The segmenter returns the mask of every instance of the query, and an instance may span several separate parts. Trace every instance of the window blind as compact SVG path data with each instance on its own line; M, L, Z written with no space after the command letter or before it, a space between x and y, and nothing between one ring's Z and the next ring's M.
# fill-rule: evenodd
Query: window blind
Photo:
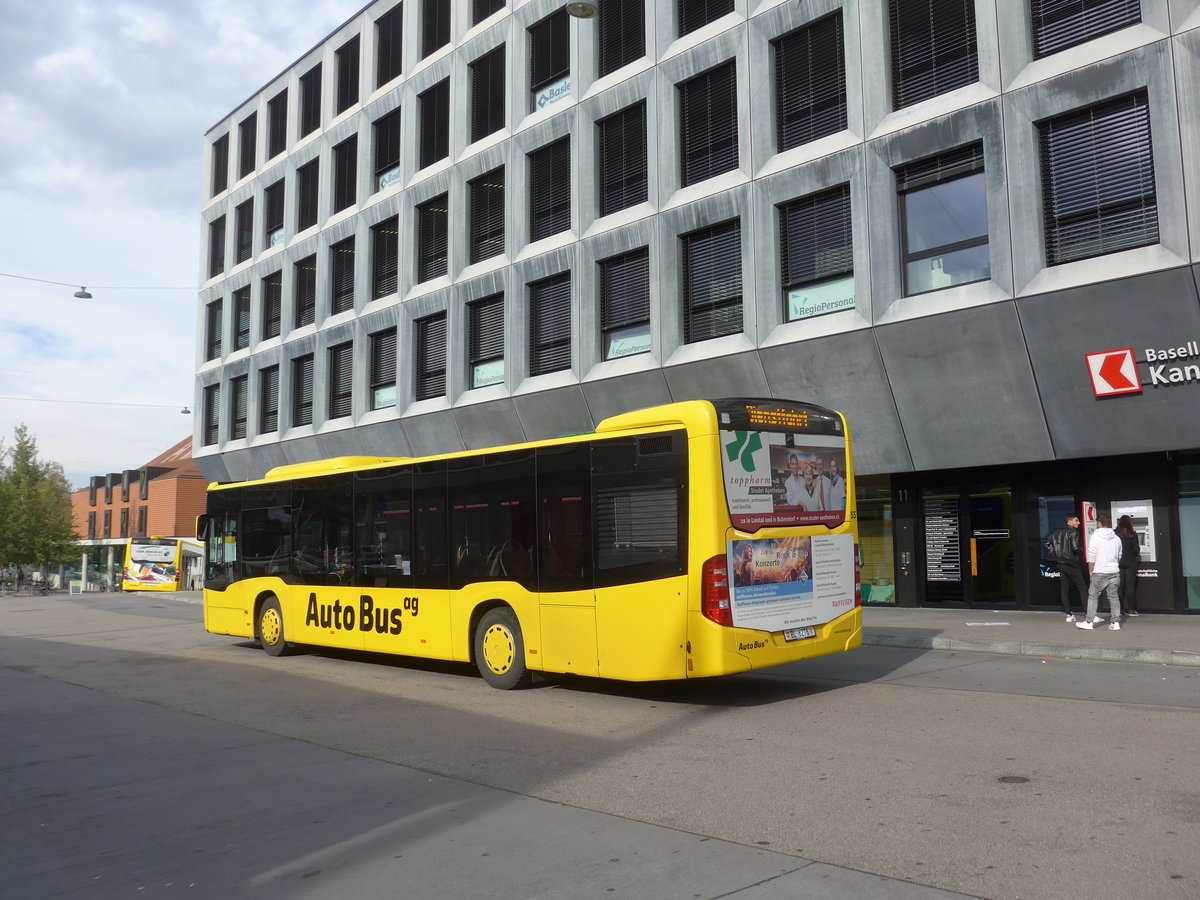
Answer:
M447 274L447 229L448 223L447 194L442 194L416 207L417 229L417 281L420 282Z
M501 167L482 175L468 183L469 205L470 261L474 263L503 253L505 241L505 169Z
M602 77L645 55L645 0L605 0L602 13L597 20L598 44L598 75Z
M730 61L679 84L681 159L681 185L688 186L738 166L738 128L736 75L734 62Z
M505 73L505 46L501 45L470 63L472 92L471 125L471 142L477 141L503 128L505 123Z
M742 328L742 303L740 221L735 219L682 236L683 247L685 342L691 343L739 332Z
M449 155L449 79L447 78L428 89L418 96L420 120L419 168L424 168Z
M354 309L355 236L352 236L330 246L331 280L331 313L335 314Z
M570 229L571 199L570 139L566 136L529 154L529 184L530 240L534 241Z
M775 58L776 88L776 133L778 150L783 151L847 128L847 110L842 11L833 14L772 41Z
M598 263L600 274L601 322L604 331L615 330L649 322L649 248L643 247Z
M294 264L293 274L295 327L300 327L312 324L315 320L316 286L316 255L311 255Z
M529 284L530 310L530 375L538 375L569 368L571 364L571 276L569 271Z
M260 370L259 379L259 433L272 433L278 431L279 369L278 364Z
M312 424L313 382L313 356L309 354L293 359L292 364L292 427Z
M1141 22L1141 0L1030 0L1030 12L1034 57L1041 58Z
M357 35L335 51L337 67L337 86L336 113L340 113L357 103L360 98L360 40Z
M373 259L372 296L375 300L397 292L398 261L398 217L394 216L372 226L372 253Z
M403 5L399 4L376 20L376 88L380 87L402 74L402 19Z
M853 247L850 190L848 183L829 190L790 201L779 206L781 262L783 287L787 290L801 284L847 274L853 271Z
M333 149L334 180L333 191L333 213L353 205L356 201L357 175L357 134L337 144Z
M598 122L600 185L599 197L600 215L604 216L647 200L647 166L646 104L643 100Z
M416 354L417 366L415 392L417 401L445 395L446 391L446 313L442 312L415 322L416 332Z
M346 342L329 348L329 394L328 419L347 417L352 413L352 356L353 346L352 342Z
M974 0L889 0L893 106L899 109L978 81L978 58Z

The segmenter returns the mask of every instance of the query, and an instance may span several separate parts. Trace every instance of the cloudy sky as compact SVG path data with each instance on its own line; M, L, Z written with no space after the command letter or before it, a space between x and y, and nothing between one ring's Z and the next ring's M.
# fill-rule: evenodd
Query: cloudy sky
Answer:
M0 276L0 437L11 447L13 429L23 422L36 438L42 459L60 462L73 486L82 487L89 476L138 467L192 433L193 392L203 136L208 129L366 4L365 0L32 0L5 4L0 21ZM92 300L73 299L74 290L87 285ZM27 279L69 283L69 288Z

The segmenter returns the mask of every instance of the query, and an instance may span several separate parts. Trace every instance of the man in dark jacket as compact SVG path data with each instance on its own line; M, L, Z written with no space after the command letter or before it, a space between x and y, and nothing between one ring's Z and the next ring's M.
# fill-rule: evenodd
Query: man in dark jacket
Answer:
M1071 610L1069 591L1073 585L1079 598L1081 608L1086 608L1087 587L1083 577L1083 551L1080 530L1080 519L1078 515L1071 514L1066 517L1066 527L1057 529L1046 539L1045 546L1047 558L1057 564L1059 573L1060 597L1067 623L1075 622L1075 616Z

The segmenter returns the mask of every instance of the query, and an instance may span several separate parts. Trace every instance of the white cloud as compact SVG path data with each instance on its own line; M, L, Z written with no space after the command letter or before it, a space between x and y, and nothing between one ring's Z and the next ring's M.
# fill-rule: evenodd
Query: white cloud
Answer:
M203 135L213 125L357 11L365 1L128 0L116 3L81 0L43 0L7 7L0 28L0 207L0 272L89 286L93 301L73 300L73 288L0 277L0 397L36 397L43 402L0 400L0 435L8 444L16 424L28 424L44 458L60 462L78 487L90 476L139 466L191 433L193 422L177 410L193 403ZM183 288L175 290L121 290L106 286ZM88 403L44 402L69 399Z

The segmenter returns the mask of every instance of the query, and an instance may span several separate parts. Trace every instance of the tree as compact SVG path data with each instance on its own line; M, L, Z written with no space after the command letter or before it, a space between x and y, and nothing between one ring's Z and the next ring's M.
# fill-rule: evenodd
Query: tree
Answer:
M71 488L59 463L39 461L36 441L23 423L14 429L14 445L7 451L0 442L0 564L35 565L68 562L74 558L76 550L72 543L79 539L74 529L71 502Z

